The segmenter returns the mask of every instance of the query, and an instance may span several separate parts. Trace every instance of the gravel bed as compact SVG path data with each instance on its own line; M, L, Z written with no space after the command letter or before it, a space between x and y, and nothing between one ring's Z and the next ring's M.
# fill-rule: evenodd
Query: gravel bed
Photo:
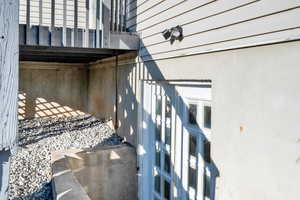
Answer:
M54 151L72 148L90 148L99 145L113 145L121 143L121 139L104 123L89 115L85 115L80 117L58 118L25 120L19 121L19 146L17 154L12 157L10 172L10 178L9 199L16 200L51 200L52 198L51 183L51 167L50 163L51 157L51 152Z

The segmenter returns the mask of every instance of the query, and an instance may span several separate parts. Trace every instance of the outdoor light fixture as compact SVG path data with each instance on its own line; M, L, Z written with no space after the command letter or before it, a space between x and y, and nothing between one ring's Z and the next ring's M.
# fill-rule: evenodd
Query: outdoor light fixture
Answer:
M171 30L169 29L167 29L162 32L163 36L165 39L166 40L170 38L171 34Z
M177 40L182 41L183 37L183 30L181 26L179 25L175 27L173 27L170 29L165 29L162 33L162 34L165 39L165 40L170 39L171 44L173 44L175 40Z

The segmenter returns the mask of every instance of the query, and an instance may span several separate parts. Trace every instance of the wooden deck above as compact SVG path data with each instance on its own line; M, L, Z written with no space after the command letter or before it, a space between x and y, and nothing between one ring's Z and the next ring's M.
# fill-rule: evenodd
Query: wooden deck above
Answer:
M20 20L19 31L20 61L42 61L65 62L86 62L93 61L131 51L139 50L139 37L137 33L127 32L125 25L127 14L127 0L85 0L57 1L53 0L49 1L44 1L20 0Z

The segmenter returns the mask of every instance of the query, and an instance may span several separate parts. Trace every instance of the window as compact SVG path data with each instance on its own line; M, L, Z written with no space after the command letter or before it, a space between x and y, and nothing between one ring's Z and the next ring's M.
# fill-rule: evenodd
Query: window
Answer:
M161 153L159 147L156 147L155 162L155 164L159 169L161 165L160 163L160 160L161 156L160 155Z
M189 104L188 116L188 120L189 124L193 125L197 125L197 104Z
M154 188L155 186L155 191L160 194L161 190L160 189L160 175L157 174L155 177L155 184Z
M170 183L169 182L165 180L164 183L164 200L170 200L170 195L171 197L170 193L171 191L170 187Z
M171 161L170 156L166 151L164 159L165 160L164 163L164 170L168 173L170 174L171 170Z
M204 106L204 127L210 129L211 127L211 106Z

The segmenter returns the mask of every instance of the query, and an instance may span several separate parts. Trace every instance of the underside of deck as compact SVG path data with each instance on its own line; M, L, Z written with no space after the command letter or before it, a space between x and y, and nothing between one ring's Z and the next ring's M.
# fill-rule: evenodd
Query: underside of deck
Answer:
M38 46L20 45L20 61L35 61L52 62L56 62L79 63L86 63L95 61L114 56L119 55L130 52L133 52L134 50L107 49L101 48L89 48L67 47L56 47Z

